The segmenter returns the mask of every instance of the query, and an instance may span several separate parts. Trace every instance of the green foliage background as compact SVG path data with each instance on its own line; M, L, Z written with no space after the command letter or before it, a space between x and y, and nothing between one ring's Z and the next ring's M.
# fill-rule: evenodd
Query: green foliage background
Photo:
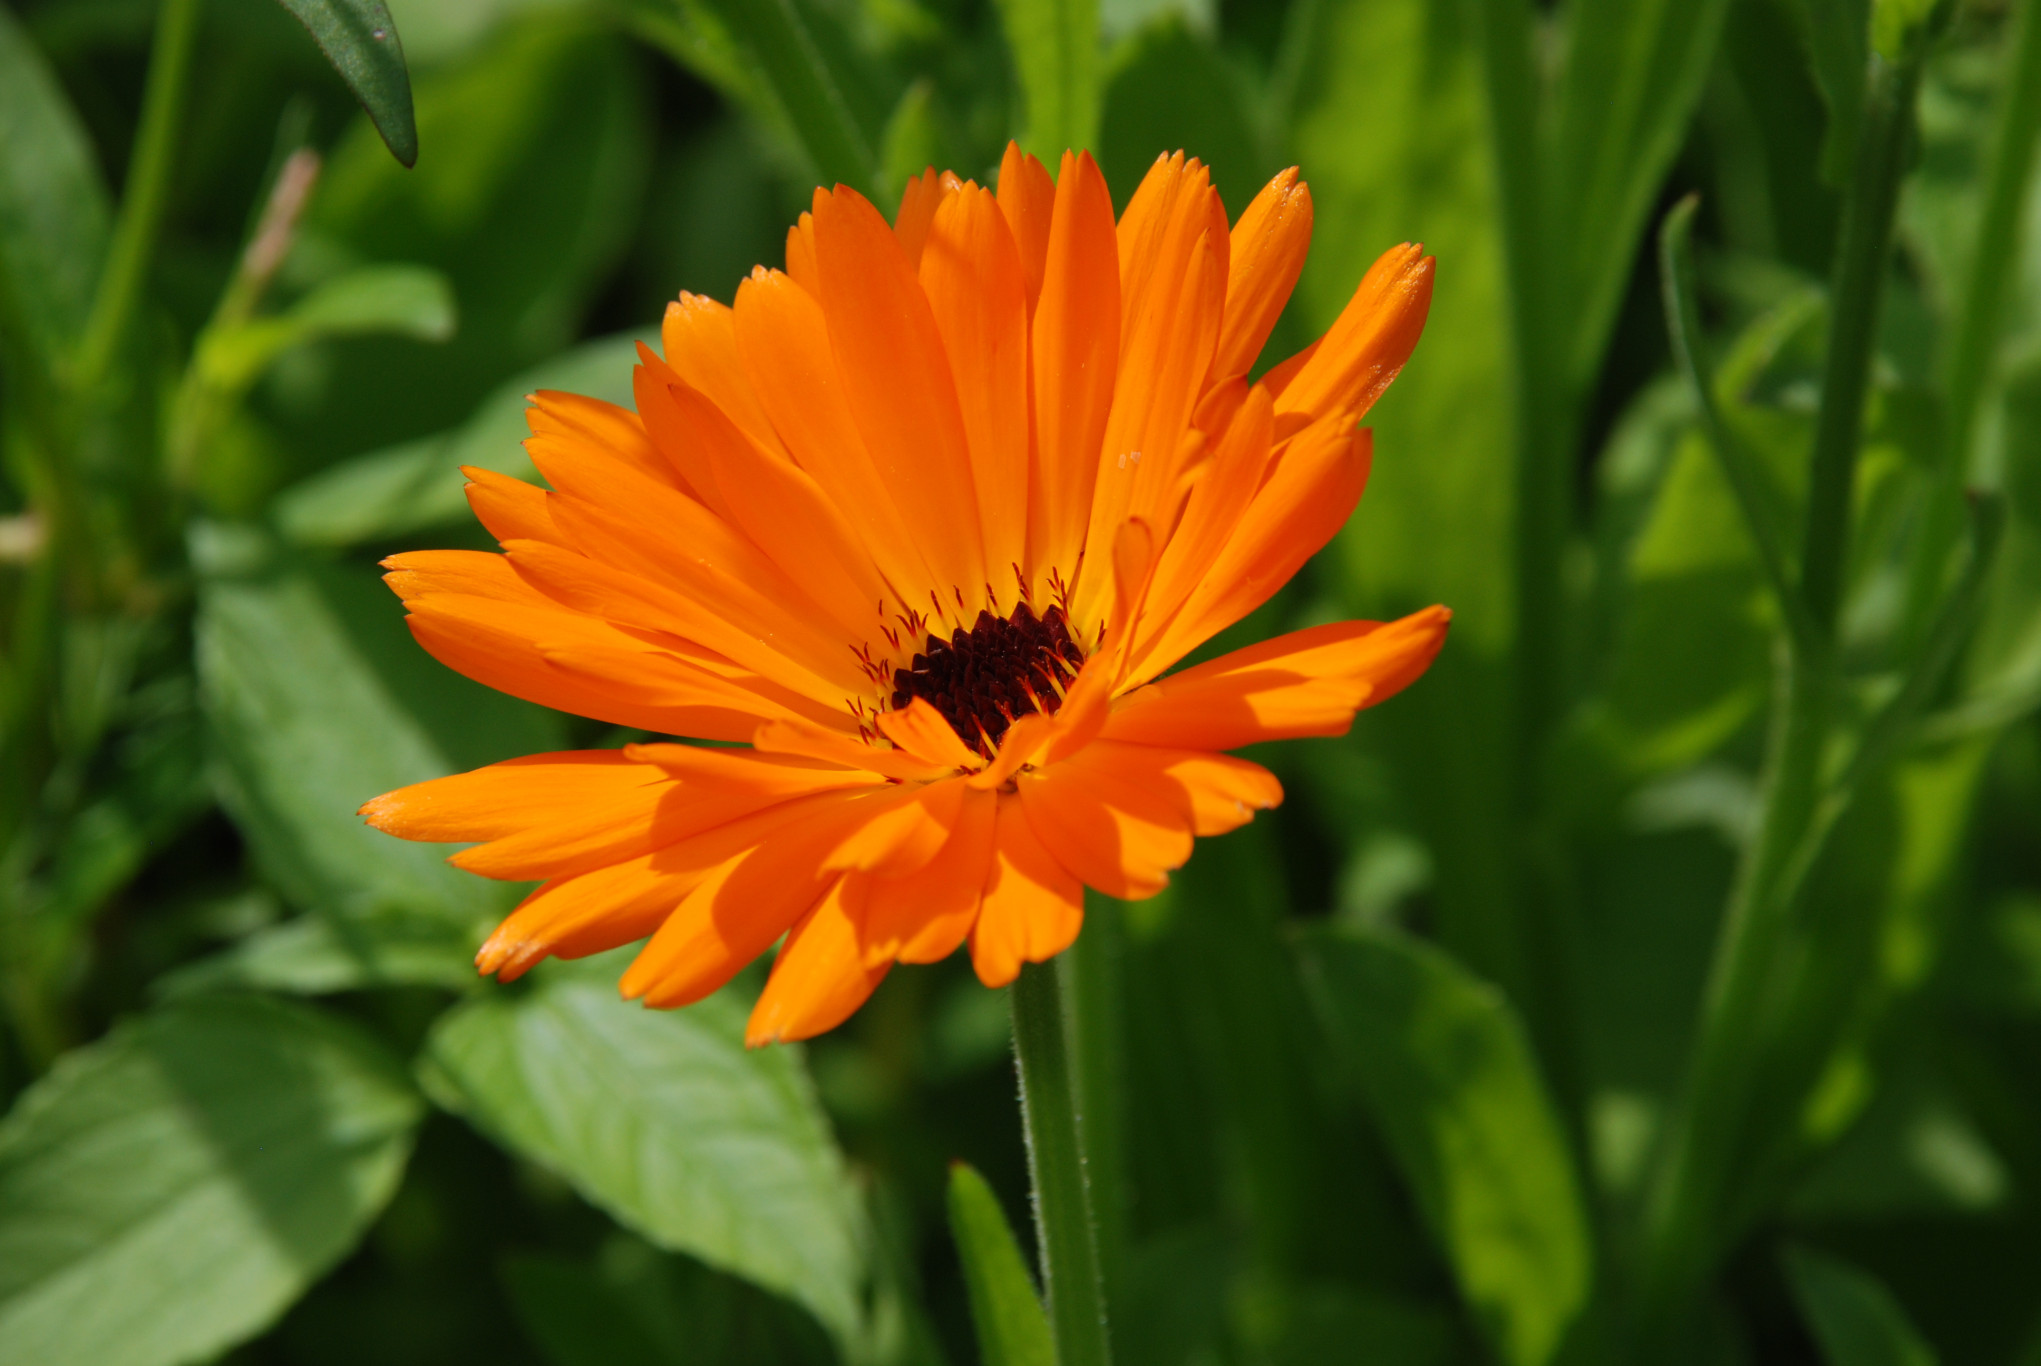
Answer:
M1377 411L1374 482L1346 533L1234 638L1447 602L1456 622L1431 674L1344 737L1272 750L1289 803L1200 850L1163 897L1127 907L1095 899L1067 966L1114 1357L1126 1365L2041 1362L2041 200L2041 5L2017 0L388 0L7 0L0 21L0 1366L238 1363L1048 1363L1005 1004L958 963L898 971L850 1024L805 1048L741 1049L749 977L696 1009L660 1015L615 1000L616 961L548 965L510 988L473 978L472 948L516 896L359 824L364 798L515 754L630 737L486 692L417 650L373 566L396 548L485 544L461 497L461 463L524 474L522 395L543 385L628 401L630 353L681 288L727 299L825 179L892 200L929 163L989 181L1009 135L1038 152L1092 146L1122 204L1158 150L1203 156L1233 213L1288 164L1312 184L1316 238L1272 359L1323 331L1379 250L1417 238L1440 262L1428 332ZM1692 220L1691 366L1670 342L1656 227L1692 191ZM1847 527L1833 622L1759 553L1764 527L1794 567ZM1898 177L1893 248L1852 246L1879 214L1880 155ZM1869 390L1846 402L1853 343Z

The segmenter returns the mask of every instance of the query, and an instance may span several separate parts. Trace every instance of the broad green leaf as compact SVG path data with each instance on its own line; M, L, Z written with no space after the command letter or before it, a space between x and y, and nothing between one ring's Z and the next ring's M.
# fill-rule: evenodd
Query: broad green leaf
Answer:
M1500 995L1438 950L1394 932L1317 932L1304 941L1305 962L1322 1017L1359 1075L1373 1112L1457 1278L1462 1292L1506 1363L1532 1366L1552 1360L1587 1297L1593 1278L1590 1228L1564 1136L1517 1015Z
M293 346L329 337L376 334L405 336L428 342L444 342L455 333L456 311L450 284L440 272L424 267L399 264L359 268L323 283L281 314L261 318L218 332L206 333L196 358L208 381L226 392L239 392L254 382L279 353Z
M1165 13L1125 41L1113 54L1098 142L1099 163L1122 208L1132 196L1159 153L1181 150L1206 162L1232 216L1236 218L1259 189L1281 166L1263 161L1243 104L1239 80L1210 42L1194 34L1179 13Z
M355 813L363 802L397 787L521 754L558 748L559 730L550 714L467 681L424 654L403 626L400 606L364 567L296 564L250 530L203 526L193 536L194 557L202 569L195 653L221 797L277 890L298 906L340 915L391 907L441 917L466 928L503 910L514 888L454 870L443 847L398 840L367 827Z
M38 355L45 370L54 368L83 334L108 240L111 211L91 143L55 77L11 9L0 9L0 345L15 345L14 331Z
M421 1106L399 1068L365 1037L316 1012L255 997L171 1006L123 1025L105 1040L70 1054L23 1096L0 1128L0 1363L17 1366L167 1366L208 1358L260 1331L349 1250L390 1196L402 1173Z
M1790 1247L1782 1254L1788 1281L1802 1315L1816 1339L1829 1366L1935 1366L1937 1355L1913 1327L1899 1303L1878 1279L1845 1261L1805 1247Z
M996 1195L975 1168L958 1161L951 1166L947 1200L951 1230L962 1262L983 1366L1055 1366L1055 1347L1043 1308L1017 1242Z
M1551 214L1545 252L1558 272L1553 302L1567 310L1569 353L1562 372L1579 393L1591 384L1662 181L1686 135L1687 124L1712 63L1728 0L1573 0L1567 8L1551 165L1544 189Z
M463 466L476 466L536 482L538 475L520 443L530 434L525 415L530 394L543 388L571 392L629 405L638 337L628 336L589 342L528 371L498 388L466 423L451 432L348 460L292 487L276 500L272 511L279 529L296 544L338 547L398 537L434 527L465 524L473 519L464 494Z
M397 30L382 0L278 0L305 27L360 102L393 156L407 168L414 166L418 156L418 139L409 79Z
M494 993L456 1009L436 1027L425 1049L429 1092L519 1154L559 1174L591 1201L654 1243L750 1280L802 1304L847 1348L863 1340L860 1289L866 1279L864 1237L858 1201L795 1050L743 1048L743 1009L723 995L676 1012L654 1012L616 998L613 963L595 970L542 970L537 988L521 994Z
M1025 111L1025 132L1019 136L1024 147L1053 166L1065 149L1090 149L1097 137L1100 107L1099 0L998 0L1007 40L1019 76Z
M477 987L473 935L441 918L383 910L358 916L310 914L256 932L225 951L176 971L160 982L160 990L173 997L220 989L257 989L301 995L319 995L412 984L458 991Z

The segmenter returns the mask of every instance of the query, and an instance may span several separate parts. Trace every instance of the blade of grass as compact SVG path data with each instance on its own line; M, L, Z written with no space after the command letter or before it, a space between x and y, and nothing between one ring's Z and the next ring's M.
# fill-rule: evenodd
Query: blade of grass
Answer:
M950 1224L963 1268L983 1366L1055 1366L1056 1354L1048 1323L1012 1230L993 1191L980 1174L966 1163L952 1163L947 1199Z
M1026 130L1021 140L1026 149L1053 165L1063 150L1095 150L1101 102L1098 0L1000 0L999 7L1008 41L1020 79L1026 112Z

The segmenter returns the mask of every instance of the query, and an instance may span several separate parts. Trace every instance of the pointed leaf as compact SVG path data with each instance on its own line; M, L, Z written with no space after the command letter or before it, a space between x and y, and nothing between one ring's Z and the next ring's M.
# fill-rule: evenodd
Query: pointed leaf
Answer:
M415 164L419 150L409 78L398 34L383 0L278 0L308 30L324 54L361 103L391 153L407 168Z
M1441 951L1393 931L1314 932L1304 943L1305 962L1320 1013L1360 1077L1370 1108L1474 1311L1504 1360L1515 1366L1536 1366L1553 1360L1592 1283L1590 1228L1563 1131L1537 1071L1522 1025L1506 1000Z
M354 1245L401 1178L421 1106L397 1065L357 1031L304 1008L244 997L178 1005L131 1022L98 1043L69 1054L24 1096L0 1128L0 1365L24 1366L164 1366L210 1358L265 1327Z
M949 1221L962 1260L983 1366L1055 1366L1055 1349L1048 1322L1017 1242L996 1196L982 1176L966 1163L952 1163L948 1193Z
M587 969L541 969L538 989L517 995L495 991L445 1016L428 1041L426 1078L430 1093L521 1155L559 1174L591 1201L651 1241L752 1281L802 1304L845 1346L862 1341L863 1228L856 1196L795 1049L744 1049L742 1007L723 995L678 1012L656 1012L616 998L614 962Z

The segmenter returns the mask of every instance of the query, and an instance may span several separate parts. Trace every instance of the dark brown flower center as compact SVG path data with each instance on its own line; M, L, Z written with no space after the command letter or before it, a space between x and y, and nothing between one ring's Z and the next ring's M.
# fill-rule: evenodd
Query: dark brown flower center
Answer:
M1053 715L1083 662L1083 655L1069 633L1063 608L1053 604L1038 618L1025 602L1004 619L983 610L969 630L958 628L947 642L929 634L924 653L915 654L909 667L893 673L892 709L904 709L916 696L924 699L946 718L966 745L988 758L1010 725L1020 717L1037 711Z

